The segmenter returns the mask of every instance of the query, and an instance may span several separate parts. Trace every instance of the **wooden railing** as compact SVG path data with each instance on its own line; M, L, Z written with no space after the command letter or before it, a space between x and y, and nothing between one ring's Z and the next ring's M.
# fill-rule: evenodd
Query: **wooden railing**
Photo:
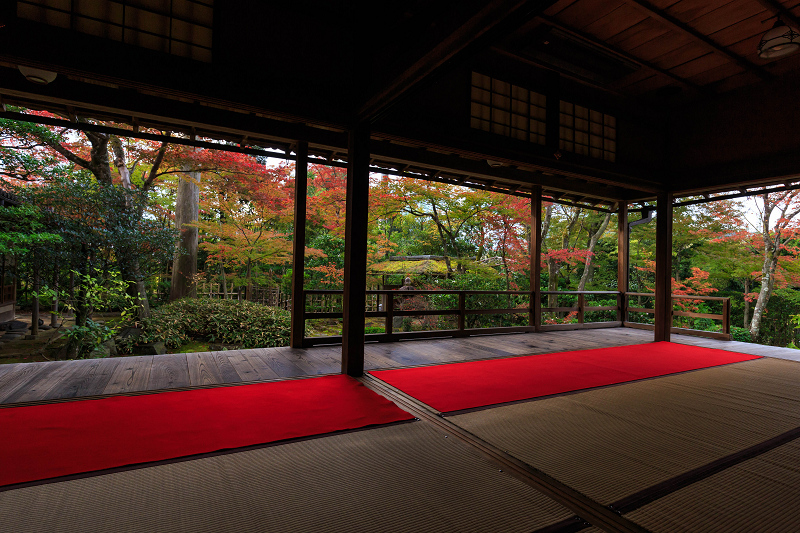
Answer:
M263 287L256 285L252 285L250 297L246 294L247 288L244 286L235 286L226 292L222 292L218 283L210 283L202 282L197 285L197 295L210 298L219 299L247 300L287 310L291 310L291 299L290 295L283 292L279 288L267 287Z
M534 296L531 291L453 290L367 290L367 318L384 318L384 333L366 334L366 340L384 342L416 338L445 337L457 337L478 334L489 334L533 331L537 329L535 322L535 310L530 304ZM544 292L540 294L577 295L578 301L576 306L560 308L542 308L542 311L551 311L565 313L576 311L578 315L578 323L541 326L541 329L576 329L586 327L620 327L619 304L612 307L602 306L594 307L585 305L585 298L589 295L612 295L617 298L620 293L613 291L561 291L557 292ZM305 308L304 319L341 319L343 315L341 308L342 290L305 290L304 295ZM398 319L453 316L453 327L441 329L427 329L420 331L399 331ZM507 326L477 327L470 323L472 318L482 315L524 315L518 320L528 324ZM587 312L616 310L618 321L585 323L584 319ZM505 300L509 303L504 307L468 306L469 298L479 296L492 297L496 300ZM341 336L305 337L304 345L328 344L341 342ZM331 309L330 301L338 297L339 309ZM321 310L314 302L326 302ZM440 299L431 306L430 297Z
M555 323L549 323L545 316L545 323L541 325L541 330L589 329L607 327L618 327L622 325L622 296L618 291L543 291L539 293L544 297L565 297L571 300L576 300L573 304L566 306L541 307L541 314L552 313L559 315L564 315L562 319L574 313L574 321L558 323L558 318L549 319ZM616 321L587 321L586 316L589 312L614 311L616 316ZM612 297L616 300L616 304L612 306L597 306L587 305L587 296L605 296Z
M454 337L482 334L559 330L591 329L623 326L644 329L653 329L654 325L629 320L630 313L655 314L654 308L629 306L629 298L655 298L653 293L606 291L543 291L539 293L542 299L553 299L565 305L548 306L530 307L535 295L531 291L453 290L368 290L365 316L369 318L384 318L384 332L366 334L366 340L384 342L415 338ZM673 316L721 320L721 331L707 331L678 327L673 327L671 332L730 340L730 299L721 297L673 295L673 299L716 301L723 303L721 314L684 311L673 311ZM305 308L304 320L343 318L341 290L305 290L304 295ZM403 326L398 319L413 318L424 323L426 317L453 317L451 328L435 329L433 323L428 324L429 328L419 331L399 331ZM475 327L475 318L482 315L525 315L517 319L527 325ZM504 299L509 303L504 307L469 306L469 298L478 296L491 297L495 300ZM332 344L341 342L341 336L305 337L304 345ZM589 314L610 311L615 319L591 320ZM597 299L615 299L615 305L591 305ZM536 316L545 322L536 325Z
M730 323L730 315L731 305L730 298L724 297L698 296L694 295L672 295L673 301L678 299L715 302L721 302L722 313L702 313L687 311L673 311L672 316L717 320L721 321L721 331L709 331L678 327L671 327L673 333L692 335L723 340L731 340ZM647 298L654 298L654 293L626 292L623 302L625 304L623 326L642 329L654 329L654 325L638 322L628 321L628 313L638 313L655 314L654 308L636 307L629 305L629 297Z

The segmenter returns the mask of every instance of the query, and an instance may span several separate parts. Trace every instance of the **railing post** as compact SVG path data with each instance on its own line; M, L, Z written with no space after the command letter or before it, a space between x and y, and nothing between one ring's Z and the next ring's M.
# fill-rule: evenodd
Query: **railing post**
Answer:
M459 299L458 309L459 313L458 318L458 327L459 331L465 331L466 307L466 294L464 291L460 291L458 295Z
M392 333L393 324L394 320L394 294L383 294L383 310L386 311L386 316L385 321L383 327L384 332L390 334Z
M584 321L585 295L581 292L578 296L578 323L583 325Z
M627 294L624 292L619 292L617 296L618 307L617 314L618 321L622 323L623 326L627 319Z
M730 298L726 298L723 302L723 333L730 335L730 315L731 303Z

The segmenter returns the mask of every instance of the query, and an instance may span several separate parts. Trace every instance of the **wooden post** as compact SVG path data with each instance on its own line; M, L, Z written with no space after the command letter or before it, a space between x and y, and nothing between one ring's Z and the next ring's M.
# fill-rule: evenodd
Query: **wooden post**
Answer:
M723 308L722 312L723 316L723 333L730 335L730 318L731 302L730 298L726 298L723 302Z
M305 315L304 271L306 232L307 177L308 171L308 143L304 141L299 141L296 148L294 216L292 288L291 323L291 332L290 347L295 348L302 348L305 335Z
M342 372L355 377L363 375L364 357L364 342L366 282L367 237L369 192L370 132L368 123L363 122L354 126L349 133L347 186L346 191L345 250L344 267L342 364Z
M541 328L541 292L540 288L541 268L541 262L542 200L542 189L540 185L533 185L531 188L531 225L530 248L530 285L531 297L529 315L529 325L534 326L537 333Z
M672 302L671 271L672 247L672 225L673 209L672 204L673 198L672 193L664 192L657 195L656 256L655 291L655 341L669 341L672 324Z
M385 320L385 333L390 335L393 331L394 309L394 294L384 294L385 310L387 314Z
M458 330L462 332L465 328L466 322L466 294L463 290L458 293L459 306L458 325Z
M53 270L53 289L55 293L53 298L53 302L52 306L50 326L53 328L57 327L57 317L59 309L59 301L58 286L59 276L58 265L56 264Z
M626 202L619 202L618 207L618 290L620 293L618 300L619 307L618 312L618 320L624 324L628 319L628 315L627 311L628 303L626 293L629 289L629 257L630 229L628 223L628 207Z
M39 332L39 300L38 293L40 289L40 275L38 266L34 266L33 273L33 288L32 309L30 335L37 336ZM35 255L33 260L36 260Z
M585 304L585 296L582 292L578 296L578 303L577 301L578 309L578 323L583 324L585 320L584 312Z

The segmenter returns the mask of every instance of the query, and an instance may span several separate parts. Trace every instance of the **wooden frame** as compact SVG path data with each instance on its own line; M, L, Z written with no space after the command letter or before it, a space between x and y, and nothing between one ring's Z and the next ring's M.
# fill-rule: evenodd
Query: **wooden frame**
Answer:
M343 305L342 366L342 373L357 377L363 375L364 359L364 338L366 283L367 239L369 195L370 129L367 123L362 122L350 129L346 194L345 251Z
M303 315L305 308L303 299L306 231L307 189L308 159L308 145L307 141L300 141L296 150L295 183L294 228L293 241L291 331L290 346L294 348L302 347L304 335L305 319Z
M711 301L721 301L723 305L722 314L698 313L671 310L670 319L670 333L683 334L723 340L732 340L730 329L730 317L731 305L730 298L724 297L698 296L694 295L671 295L671 301L681 299ZM680 316L694 318L704 318L722 321L722 332L716 332L677 327L672 326L672 320L673 316ZM639 329L655 330L656 325L628 321L628 313L633 312L654 314L657 310L643 307L631 307L626 303L629 296L654 297L654 293L624 292L623 299L625 306L625 313L622 318L623 326Z
M669 192L662 192L657 196L656 227L656 254L655 291L655 318L654 341L669 341L672 324L672 301L671 297L672 285L671 267L672 263L672 233L673 211L672 205L673 197Z
M364 296L377 295L383 306L382 310L364 312L364 317L385 317L385 333L365 334L364 339L368 342L393 342L410 339L500 334L508 333L624 327L653 330L655 325L628 321L628 312L655 313L655 309L627 306L627 299L631 296L655 297L653 293L622 292L616 291L502 291L480 290L467 291L451 290L413 290L407 291L385 290L366 290ZM524 314L541 316L541 312L577 312L577 323L553 324L534 324L526 326L509 326L478 328L466 328L466 316L471 315ZM730 329L730 298L686 295L672 295L672 299L685 299L723 302L723 314L672 312L670 316L681 316L722 320L723 332L714 332L672 327L670 332L727 340L731 340ZM457 316L457 325L455 329L402 332L393 331L393 318L410 316ZM534 301L533 310L530 306L521 308L490 308L484 309L468 308L465 303L469 295L525 295ZM458 297L458 307L446 309L428 309L406 310L397 309L395 299L412 297L417 295L454 295ZM541 296L554 295L578 296L574 306L541 307ZM343 341L343 337L336 336L308 337L303 339L303 347L325 344L337 344ZM614 296L618 303L613 306L586 306L586 296L601 295ZM345 314L341 311L308 312L304 309L304 319L343 319ZM598 311L616 311L616 320L596 322L586 322L586 313ZM303 303L308 295L344 295L342 290L303 290Z

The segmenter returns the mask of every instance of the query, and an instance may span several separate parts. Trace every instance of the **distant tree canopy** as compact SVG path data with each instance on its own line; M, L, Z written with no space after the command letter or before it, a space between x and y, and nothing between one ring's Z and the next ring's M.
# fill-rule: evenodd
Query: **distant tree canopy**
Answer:
M200 282L212 292L250 297L257 286L290 289L295 171L292 164L269 165L267 159L221 150L193 148L165 141L149 141L0 119L0 176L23 200L23 206L0 212L0 252L19 257L22 280L34 266L47 273L45 282L66 285L71 272L118 272L137 299L141 318L147 315L151 300L158 305L178 282L184 285L179 295L192 294ZM521 197L408 178L373 176L370 182L367 267L387 261L391 256L442 255L445 271L436 276L413 275L415 286L526 290L530 288L530 198ZM752 200L714 202L675 209L673 225L673 290L677 293L731 295L736 319L756 336L762 335L771 296L781 290L781 303L787 310L795 303L793 292L800 282L797 263L800 202L797 191L764 192ZM544 202L542 214L541 288L547 290L613 290L617 288L617 214ZM313 163L309 168L305 288L342 288L343 270L346 171ZM635 226L631 234L630 289L645 292L653 289L655 222ZM398 285L408 272L398 273L386 281ZM78 123L106 124L90 118L76 117ZM83 288L73 287L78 300ZM369 283L382 281L375 274Z

